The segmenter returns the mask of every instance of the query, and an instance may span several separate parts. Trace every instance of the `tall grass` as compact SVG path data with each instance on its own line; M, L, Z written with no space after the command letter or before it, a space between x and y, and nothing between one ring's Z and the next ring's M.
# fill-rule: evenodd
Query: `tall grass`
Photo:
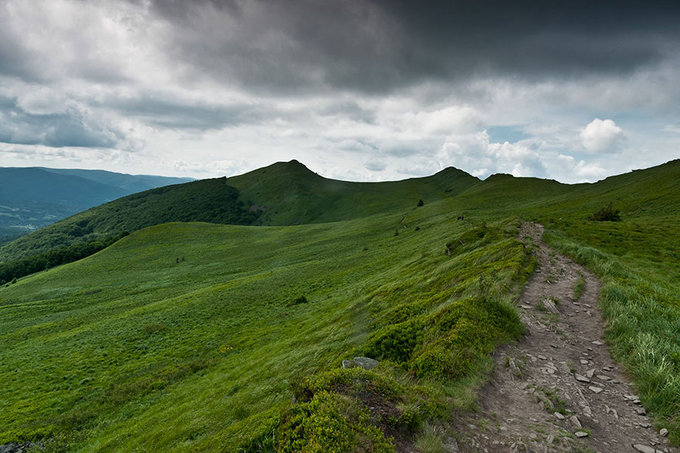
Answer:
M441 408L469 400L493 345L518 333L515 313L509 303L530 271L531 260L516 238L518 220L486 226L458 221L434 202L412 211L339 223L285 227L244 227L203 224L167 224L138 231L89 258L22 279L0 290L0 443L45 439L53 451L230 451L272 444L298 446L309 440L331 446L334 437L317 421L333 416L345 445L369 436L376 444L418 427L424 420L442 415ZM361 392L348 393L341 388L372 388L382 382L388 398L383 401L395 418L374 420ZM341 361L364 352L372 344L382 362L380 369L357 376L340 368ZM398 354L383 332L405 333L399 330L410 317L428 329L417 332ZM465 236L465 244L445 255L446 244ZM440 359L457 366L450 372L437 368ZM309 429L315 436L297 436L299 429ZM336 415L348 413L347 425ZM451 354L453 344L465 354ZM405 214L409 229L401 227Z

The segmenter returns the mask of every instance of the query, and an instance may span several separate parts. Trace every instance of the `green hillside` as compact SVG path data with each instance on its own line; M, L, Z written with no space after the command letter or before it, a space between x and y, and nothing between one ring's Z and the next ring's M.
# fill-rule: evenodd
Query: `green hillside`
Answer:
M237 177L205 180L153 189L121 198L65 219L0 247L0 282L6 281L83 257L99 250L124 234L149 226L174 221L192 221L244 225L288 225L353 219L384 212L414 208L422 200L427 203L457 194L480 181L459 170L449 168L431 177L381 183L356 183L324 179L296 161L278 163Z
M511 306L502 301L518 290L532 262L516 238L516 222L487 227L457 222L433 203L407 216L411 227L394 236L403 215L382 215L347 222L289 227L245 227L174 223L138 231L92 257L25 279L0 291L4 347L0 353L0 442L50 437L77 451L187 450L230 451L266 435L289 406L295 389L310 373L339 369L341 359L368 352L384 361L383 369L356 377L367 385L383 385L398 418L389 421L397 432L466 399L465 392L440 383L477 376L486 363L483 359L496 342L517 335L520 329ZM348 434L360 432L378 442L386 440L361 416ZM474 239L449 258L443 252L446 244L468 231ZM423 388L403 380L408 370L421 377ZM343 397L323 396L335 404L351 404ZM428 326L432 335L420 336L414 326ZM468 345L471 329L486 332ZM390 339L405 336L406 343L390 346ZM452 343L459 345L466 354L450 353ZM284 428L279 437L292 436ZM479 275L487 276L481 287Z
M392 183L362 184L325 180L296 162L277 164L242 176L174 186L195 188L194 199L164 198L163 193L128 200L128 212L145 213L154 221L171 206L190 206L206 194L204 183L223 195L197 205L215 208L187 212L183 220L205 212L220 213L226 198L240 215L261 215L248 223L311 222L285 226L235 226L200 223L168 223L139 230L86 259L27 277L0 289L0 443L48 438L48 451L390 451L395 443L403 446L419 435L423 423L474 407L474 393L488 370L490 352L499 344L523 333L513 303L535 264L530 249L516 240L520 220L538 220L546 226L545 241L593 269L603 281L602 306L608 323L607 340L634 380L644 406L677 444L680 438L680 274L677 265L680 254L680 160L649 169L628 173L593 184L565 185L553 181L497 175L482 182L450 168L434 176ZM374 371L340 368L341 361L361 354L382 361ZM589 215L611 202L622 220L609 222L588 220ZM136 216L121 217L110 209L106 225L130 225Z
M258 222L268 225L291 225L296 224L329 222L363 217L391 210L415 207L420 200L427 203L456 195L481 182L476 178L456 168L448 168L430 177L416 178L392 182L368 183L348 182L323 178L297 161L281 162L238 176L228 178L227 183L239 189L241 200L260 208L264 211Z
M228 224L251 224L257 217L257 213L251 212L238 200L239 191L225 183L225 178L216 178L158 188L127 196L106 204L101 205L68 218L0 247L0 261L6 261L64 246L120 235L121 233L135 231L145 227L172 221L199 221Z

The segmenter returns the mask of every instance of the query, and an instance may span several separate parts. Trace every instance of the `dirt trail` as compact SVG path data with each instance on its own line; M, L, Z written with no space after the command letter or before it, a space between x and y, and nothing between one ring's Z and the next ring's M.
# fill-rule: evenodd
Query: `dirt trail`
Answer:
M652 425L627 378L612 358L602 337L604 328L599 307L600 282L593 275L579 265L550 249L540 241L543 231L542 225L526 223L521 227L520 238L524 241L533 241L537 246L538 267L525 288L519 304L521 318L528 334L519 342L500 349L497 354L491 380L481 391L478 412L457 419L455 428L458 432L458 441L447 444L450 451L471 452L652 452L677 452ZM577 301L573 300L575 286L581 277L586 286Z

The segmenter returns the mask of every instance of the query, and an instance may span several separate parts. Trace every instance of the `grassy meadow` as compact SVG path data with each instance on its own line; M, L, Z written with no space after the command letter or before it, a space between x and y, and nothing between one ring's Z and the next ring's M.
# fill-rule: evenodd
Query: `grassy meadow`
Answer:
M463 329L485 328L480 313L470 313L463 302L480 294L508 296L519 287L531 260L515 238L517 221L486 227L455 220L455 214L444 213L434 204L396 215L381 215L348 222L288 227L244 227L194 223L165 224L134 233L107 249L84 260L27 277L0 291L3 347L0 353L0 442L52 438L51 448L79 451L234 451L271 429L272 413L277 420L291 404L294 388L315 372L339 369L341 360L372 346L386 368L361 379L369 381L382 373L390 379L391 392L401 389L395 405L418 400L421 390L395 383L411 370L434 383L453 377L426 368L433 358L461 364L457 377L474 376L483 364L482 358L496 341L518 333L503 331L504 326L494 326L480 345L471 345L466 357L447 357L441 337L407 339L407 346L390 347L383 333L399 338L404 316L412 306L422 325L436 326L445 333ZM441 395L441 385L424 384L430 406L453 404L459 394ZM472 230L471 243L446 257L446 244ZM396 431L415 422L390 420ZM432 318L438 315L449 319L443 328ZM479 275L486 275L489 282L483 289L479 287ZM512 316L511 305L502 306L504 316Z
M47 451L390 451L420 434L425 422L443 420L454 410L473 410L476 390L483 381L495 345L521 336L522 329L513 304L535 264L531 251L516 239L521 220L536 220L546 225L545 241L592 269L603 280L602 305L608 323L607 338L615 355L633 377L642 401L660 426L668 427L675 442L680 441L680 268L680 161L615 177L596 184L563 185L553 181L497 175L481 183L447 172L419 181L409 180L392 188L400 200L389 202L389 185L354 185L355 198L334 198L335 184L319 177L323 187L305 207L306 192L314 193L314 177L307 174L299 199L283 193L268 215L271 222L287 220L285 208L324 222L323 208L337 207L344 221L282 226L234 226L203 223L169 223L138 230L89 258L29 276L0 288L0 443L46 439ZM255 205L278 191L279 173L270 181L248 186L245 179L227 180ZM362 354L382 361L375 370L342 369L341 361ZM622 213L620 222L595 222L587 217L610 202Z

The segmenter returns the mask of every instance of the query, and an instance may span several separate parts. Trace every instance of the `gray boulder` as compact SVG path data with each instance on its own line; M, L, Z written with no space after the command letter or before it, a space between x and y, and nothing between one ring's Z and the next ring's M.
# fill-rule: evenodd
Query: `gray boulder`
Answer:
M354 357L353 361L356 367L357 366L367 370L370 370L376 367L379 363L379 361L371 358L365 357Z

